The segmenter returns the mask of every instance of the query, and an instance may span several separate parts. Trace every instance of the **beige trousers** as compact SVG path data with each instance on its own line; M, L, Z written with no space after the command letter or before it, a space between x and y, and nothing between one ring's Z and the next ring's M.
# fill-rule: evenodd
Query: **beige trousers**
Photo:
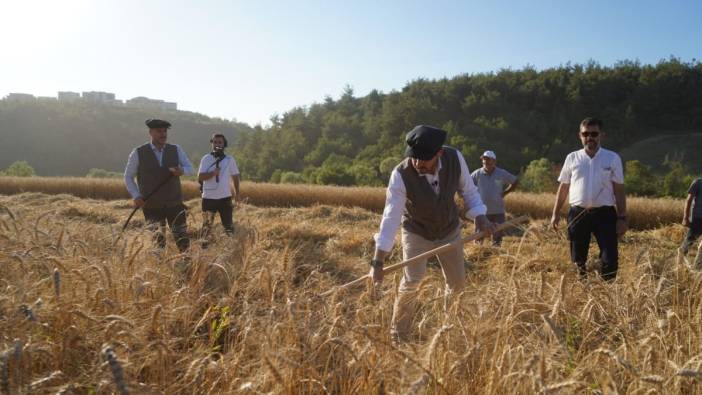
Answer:
M419 284L425 275L427 266L427 258L404 268L404 272L394 305L391 329L393 335L400 338L405 338L409 335L416 305L417 289ZM464 288L465 280L465 273L463 247L439 254L438 256L445 280L445 307L451 294L459 292ZM409 259L427 251L449 243L461 237L460 225L445 238L434 241L429 241L418 235L408 232L403 227L401 236L403 251L403 260Z

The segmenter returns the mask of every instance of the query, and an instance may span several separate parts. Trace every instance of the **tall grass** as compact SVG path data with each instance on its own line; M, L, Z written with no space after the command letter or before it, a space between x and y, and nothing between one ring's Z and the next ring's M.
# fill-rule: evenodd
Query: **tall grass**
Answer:
M10 393L281 393L288 394L405 393L457 394L550 393L700 393L701 364L702 277L675 263L674 250L684 235L681 225L629 233L622 242L619 277L613 284L603 283L595 276L582 283L568 261L568 248L563 233L550 231L545 221L534 221L519 237L507 236L502 249L470 244L464 247L471 265L465 289L444 312L441 271L430 269L416 296L421 301L413 327L413 341L398 346L389 341L389 320L400 274L390 276L376 293L361 287L320 298L319 293L366 273L380 216L368 210L319 205L305 208L261 208L244 204L236 212L237 234L230 240L218 228L216 242L203 251L194 240L189 277L179 270L182 258L171 239L165 252L159 254L141 228L133 228L115 245L118 226L109 220L129 213L128 204L71 197L28 194L0 197L0 389ZM188 219L192 232L201 224L196 208ZM398 250L390 259L397 262Z
M279 184L243 182L241 188L242 195L249 204L265 207L306 207L318 204L351 207L359 207L381 213L384 206L385 188L323 186L313 185ZM130 198L122 181L113 179L42 177L21 178L17 177L0 177L0 194L8 195L26 192L39 192L49 194L68 194L85 198L110 200ZM628 198L628 213L630 227L637 229L650 229L662 225L681 221L682 216L683 201L678 199L656 198ZM508 212L514 215L528 215L534 218L550 218L555 195L546 193L540 194L516 192L507 196L506 205ZM186 200L196 198L200 194L197 183L190 181L183 181L183 189Z

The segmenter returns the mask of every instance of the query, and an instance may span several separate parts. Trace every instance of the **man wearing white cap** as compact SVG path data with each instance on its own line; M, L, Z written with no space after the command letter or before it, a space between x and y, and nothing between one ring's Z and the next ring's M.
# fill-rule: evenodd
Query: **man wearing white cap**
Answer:
M509 193L515 190L519 179L514 175L503 169L496 166L496 156L493 151L489 150L482 154L481 159L483 167L473 172L471 176L479 191L483 202L487 208L487 218L492 222L497 224L505 222L505 212L504 197ZM493 234L493 245L500 246L502 239L502 232L497 232Z

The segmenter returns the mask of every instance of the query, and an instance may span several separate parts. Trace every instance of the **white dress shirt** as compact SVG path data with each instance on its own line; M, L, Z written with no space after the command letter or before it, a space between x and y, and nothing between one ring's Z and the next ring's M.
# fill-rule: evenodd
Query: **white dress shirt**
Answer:
M231 155L226 155L219 164L220 171L219 176L219 183L216 176L203 181L203 185L202 198L209 199L222 199L232 196L230 185L231 181L229 177L239 175L239 170L235 160ZM216 158L211 154L206 154L201 160L198 172L201 174L213 172L215 168Z
M386 193L386 201L379 232L374 235L377 250L390 251L394 244L396 234L401 224L402 217L406 212L406 205L407 197L405 184L398 170L394 169L391 174L389 184ZM472 180L468 167L462 154L456 149L461 171L459 178L457 191L461 196L467 209L466 217L473 219L480 215L485 215L487 210L481 199L477 188ZM438 196L440 189L439 182L439 172L441 168L441 159L434 174L423 174Z
M587 208L592 208L604 206L615 206L616 202L614 194L613 183L624 184L623 168L620 156L614 152L600 147L592 158L582 149L571 153L567 156L558 180L562 184L569 184L569 205Z
M127 189L133 199L142 198L144 197L139 190L138 186L134 179L137 174L139 162L139 156L137 152L137 147L130 152L124 174L124 181ZM189 175L193 174L194 170L186 154L179 145L175 145L177 150L180 168L181 166L185 175ZM150 143L149 144L160 165L163 163L163 149L158 149L154 144Z

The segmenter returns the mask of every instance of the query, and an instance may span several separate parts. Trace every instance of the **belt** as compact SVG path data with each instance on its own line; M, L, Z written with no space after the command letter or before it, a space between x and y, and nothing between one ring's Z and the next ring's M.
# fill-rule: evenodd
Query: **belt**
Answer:
M579 206L571 206L573 207L580 210L584 210L586 211L593 212L605 210L609 210L614 208L614 206L605 206L593 207L587 208Z

